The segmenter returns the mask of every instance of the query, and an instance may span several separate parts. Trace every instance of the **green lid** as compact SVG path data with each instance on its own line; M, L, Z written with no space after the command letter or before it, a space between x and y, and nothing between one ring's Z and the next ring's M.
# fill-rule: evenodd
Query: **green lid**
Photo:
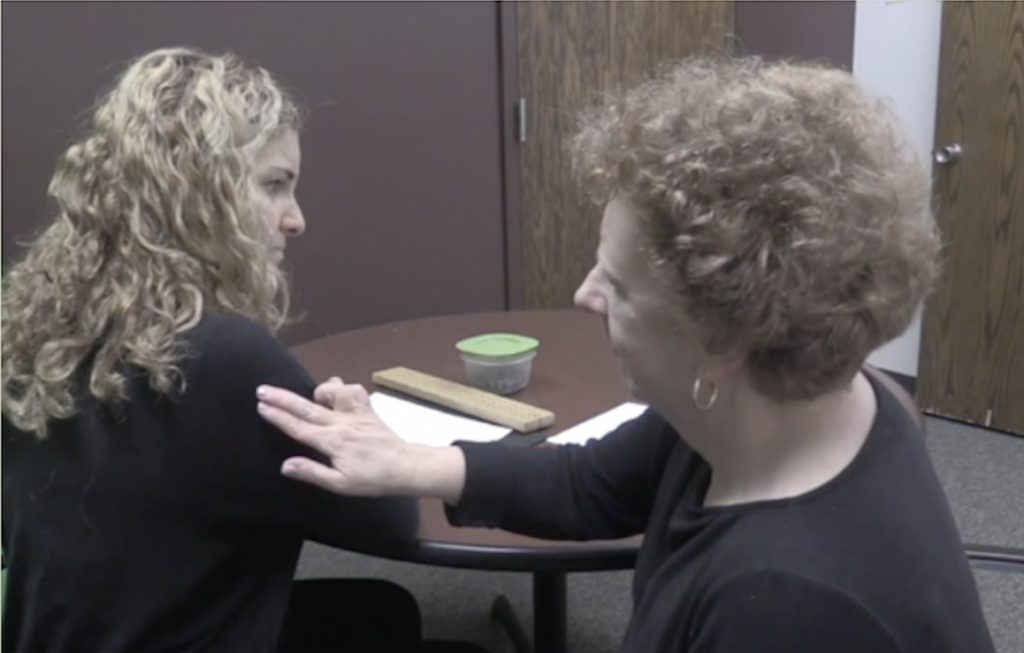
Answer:
M463 353L484 358L501 359L519 356L535 350L540 346L539 341L531 337L502 333L481 335L463 340L456 344L456 348Z

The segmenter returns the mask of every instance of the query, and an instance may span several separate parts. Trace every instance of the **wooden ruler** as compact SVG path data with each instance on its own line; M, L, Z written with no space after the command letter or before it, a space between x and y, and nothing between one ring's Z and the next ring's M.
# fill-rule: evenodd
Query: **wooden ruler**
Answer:
M373 373L372 378L374 383L469 415L511 428L522 433L529 433L550 426L556 420L553 412L475 388L403 367L395 367Z

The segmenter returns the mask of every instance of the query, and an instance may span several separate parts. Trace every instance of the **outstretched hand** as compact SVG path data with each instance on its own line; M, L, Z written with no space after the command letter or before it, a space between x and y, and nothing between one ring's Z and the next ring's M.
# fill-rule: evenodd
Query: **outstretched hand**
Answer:
M313 484L336 493L359 496L379 496L399 493L412 471L405 453L406 445L374 412L365 389L359 385L347 385L335 377L315 388L316 403L285 389L264 385L257 389L258 410L262 417L296 440L326 455L330 462L328 466L304 457L293 457L284 461L281 471L285 476Z

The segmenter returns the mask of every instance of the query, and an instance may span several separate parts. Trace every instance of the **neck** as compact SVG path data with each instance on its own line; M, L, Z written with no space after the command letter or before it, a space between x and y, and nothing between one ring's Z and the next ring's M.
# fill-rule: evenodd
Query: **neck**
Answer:
M832 480L850 464L865 441L873 423L876 408L873 389L861 373L848 385L811 400L786 402L775 401L754 390L744 379L738 379L729 392L722 392L715 405L705 411L697 411L691 406L680 406L665 415L688 444L707 461L712 470L712 481L704 502L706 506L720 506L787 498L804 494Z

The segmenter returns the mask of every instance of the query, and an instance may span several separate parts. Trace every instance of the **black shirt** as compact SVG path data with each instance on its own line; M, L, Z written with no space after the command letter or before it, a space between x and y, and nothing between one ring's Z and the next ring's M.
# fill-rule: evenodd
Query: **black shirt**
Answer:
M866 442L851 464L831 482L800 497L719 508L702 507L711 469L658 414L650 411L600 440L585 445L533 451L460 442L467 460L467 480L459 507L447 509L450 521L462 525L495 526L538 537L582 540L645 535L634 577L634 612L621 650L630 653L988 653L994 650L981 609L978 593L951 513L925 448L922 434L892 393L872 379L879 410Z
M279 650L291 583L302 543L306 538L358 551L399 556L415 535L418 511L413 500L345 498L281 476L282 460L296 454L322 459L263 421L256 411L255 389L262 383L274 384L312 398L315 384L282 344L257 325L240 317L207 317L188 337L191 353L180 365L187 387L173 396L157 396L141 373L131 374L128 401L118 408L103 407L82 391L76 417L53 425L44 442L3 422L3 545L9 567L2 640L4 652L90 653L167 652L261 653Z

